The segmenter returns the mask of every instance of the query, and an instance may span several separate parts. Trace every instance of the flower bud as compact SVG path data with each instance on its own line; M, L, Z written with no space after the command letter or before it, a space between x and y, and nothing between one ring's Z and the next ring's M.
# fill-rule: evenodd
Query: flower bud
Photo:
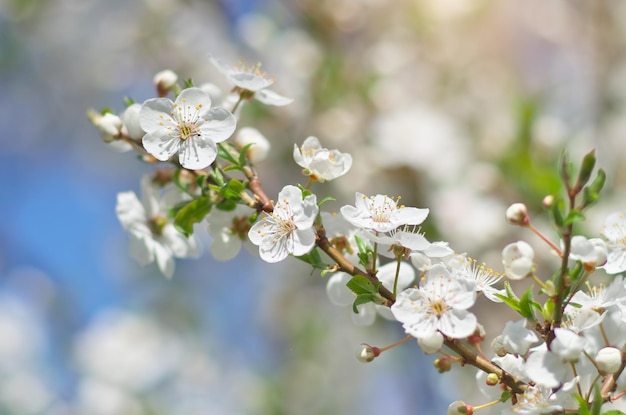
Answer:
M500 380L499 376L495 373L491 373L487 375L486 380L486 384L490 386L494 386L498 384L500 381Z
M474 412L473 407L460 400L457 400L449 405L447 413L447 415L456 415L460 414L473 415Z
M418 338L417 341L422 350L425 354L430 354L437 353L441 348L444 340L443 336L440 332L436 331L431 336L423 337Z
M533 264L534 252L531 246L527 243L523 241L519 241L508 245L502 250L503 263L504 264L506 277L513 280L520 280L525 278L533 272L534 262Z
M477 326L473 334L466 339L470 342L468 343L475 345L481 343L484 339L486 334L483 326L479 323L477 323Z
M442 356L443 357L438 357L433 363L433 364L437 369L439 373L444 373L450 371L452 363L450 359L448 357Z
M126 108L126 110L121 114L120 118L123 123L122 132L132 139L137 141L142 139L145 134L144 130L141 127L139 121L139 113L141 109L141 104L135 103Z
M502 335L498 335L493 339L491 343L491 347L494 352L497 356L502 357L506 355L507 353L506 349L504 345L503 337Z
M364 363L368 363L372 361L380 355L380 349L366 344L362 344L357 354L357 358L360 362Z
M542 205L546 208L550 208L554 202L555 201L555 197L552 195L547 195L543 198L542 203Z
M526 205L522 203L514 203L507 208L506 213L506 217L507 221L513 224L521 226L525 226L529 224L530 220L528 216L528 213Z
M164 97L173 89L176 84L178 77L176 73L171 70L164 70L159 72L154 76L153 81L157 91L157 95L160 97Z
M267 157L271 146L269 142L257 129L249 127L245 127L240 129L236 136L234 138L234 143L238 149L241 149L247 145L252 144L247 150L246 155L250 162L255 163L262 161Z
M622 352L618 349L614 347L605 347L599 350L595 358L596 365L600 371L609 374L616 373L619 369L622 363Z

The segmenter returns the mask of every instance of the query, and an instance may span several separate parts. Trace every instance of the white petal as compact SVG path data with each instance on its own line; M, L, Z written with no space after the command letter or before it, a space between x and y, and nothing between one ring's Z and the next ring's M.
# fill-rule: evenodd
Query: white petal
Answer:
M210 252L214 258L220 261L228 261L236 257L241 249L242 243L240 239L235 235L223 232L213 235L213 239L209 247Z
M139 122L141 129L148 133L163 129L169 126L176 125L176 123L171 116L174 107L172 101L166 98L154 98L144 102L139 113Z
M179 108L184 106L188 106L197 111L200 111L201 116L210 111L211 107L211 100L210 96L199 88L193 87L182 90L176 99L175 103Z
M173 255L171 251L166 247L159 243L154 243L154 253L158 267L165 277L170 278L173 276L175 265Z
M191 137L186 140L180 142L179 161L184 168L192 170L198 170L206 168L214 162L217 156L217 148L214 142L202 136L203 137Z
M328 280L326 286L326 292L331 302L336 305L341 306L349 306L354 302L356 295L346 286L347 282L351 280L352 277L348 274L343 272L335 272Z
M224 108L220 107L213 107L203 116L204 122L198 124L202 136L209 138L214 142L217 143L221 142L229 138L235 130L237 121L233 114Z
M257 91L255 94L255 98L259 101L267 105L278 106L284 106L289 104L294 101L292 98L288 98L280 95L270 90L262 89Z
M124 229L128 229L132 225L136 223L145 223L147 219L144 207L139 200L134 192L129 191L127 192L122 192L117 194L116 213Z
M296 256L300 256L310 252L315 244L315 231L311 228L302 230L298 229L294 230L292 234L293 242L293 250L292 254Z
M154 241L148 237L142 238L132 233L130 235L130 252L132 257L142 266L144 266L154 261L154 255L152 247L153 247Z
M172 156L178 152L180 145L180 138L176 136L171 136L165 129L161 129L146 134L142 139L142 143L147 152L156 158L161 161L168 161Z

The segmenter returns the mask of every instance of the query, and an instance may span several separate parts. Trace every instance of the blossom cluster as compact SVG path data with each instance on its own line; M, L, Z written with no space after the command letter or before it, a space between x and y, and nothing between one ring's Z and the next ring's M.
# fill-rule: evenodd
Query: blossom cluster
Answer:
M430 214L429 209L402 205L401 198L380 194L369 196L355 191L354 205L344 205L334 212L322 210L325 199L318 199L311 186L341 178L352 167L352 155L323 147L318 137L307 137L301 145L294 144L293 159L307 178L307 184L286 184L273 201L266 195L253 164L263 162L271 143L257 130L240 124L239 107L254 99L266 105L285 106L292 100L267 89L274 81L256 65L239 64L232 67L212 56L208 58L234 85L216 107L208 86L179 85L177 75L168 70L156 75L154 81L158 97L129 105L119 116L109 112L87 114L107 144L117 151L136 150L147 164L167 164L142 180L142 201L132 191L118 194L116 212L123 227L130 233L130 253L142 266L155 262L166 278L174 275L174 258L199 256L198 224L203 222L211 239L209 250L217 260L232 260L243 246L270 264L293 256L320 270L327 279L327 292L332 304L352 307L356 324L372 324L377 316L400 323L409 339L415 339L424 353L440 355L434 362L442 373L456 363L477 368L480 388L504 414L537 414L570 412L593 406L594 401L614 402L626 392L626 358L626 281L618 275L605 285L591 286L592 276L598 269L611 276L626 271L626 219L622 213L610 214L603 231L591 239L574 232L574 224L582 219L584 211L595 203L605 180L601 169L590 183L595 161L593 151L586 156L575 182L569 173L562 176L569 203L566 207L552 196L543 201L560 238L556 243L533 227L526 205L515 203L503 214L509 222L535 233L560 260L556 273L537 269L533 247L526 241L513 242L502 248L502 274L454 249L445 241L431 242L420 228ZM498 335L491 334L491 354L481 346L488 336L473 309L482 296L490 307L509 307L521 317L506 323ZM386 349L364 345L359 356L369 362ZM478 407L456 402L450 406L450 413L473 413ZM522 295L515 294L517 281L534 281Z

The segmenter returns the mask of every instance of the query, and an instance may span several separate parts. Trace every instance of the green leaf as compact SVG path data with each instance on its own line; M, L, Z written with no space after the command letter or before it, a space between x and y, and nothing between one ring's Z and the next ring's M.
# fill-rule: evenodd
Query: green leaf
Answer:
M346 283L346 286L357 295L368 294L378 294L378 287L381 283L380 282L376 285L372 283L369 279L362 275L355 275L351 280Z
M535 314L535 309L540 310L542 309L541 305L534 301L532 293L533 287L532 284L524 293L521 298L519 302L519 312L521 316L527 319L532 321L536 321Z
M590 415L590 411L588 407L588 403L586 401L583 397L579 395L574 396L577 401L579 405L579 415Z
M599 198L600 192L604 185L606 181L606 174L603 169L599 169L596 177L592 183L587 187L583 188L583 207L589 206L595 203Z
M376 294L361 294L356 296L356 298L353 304L353 312L358 315L358 305L365 304L371 302L373 302L379 304L381 303L380 298L380 296Z
M579 211L574 209L570 211L567 217L565 218L564 223L566 226L576 222L580 222L585 220L585 217L582 212Z
M246 155L247 156L248 149L255 143L250 143L246 145L240 150L239 160L238 161L239 166L243 166L246 165L247 161Z
M503 391L500 397L500 402L505 402L509 400L513 395L512 392L508 391Z
M334 201L337 199L330 197L325 197L318 203L318 207L320 207L325 203L330 201Z
M196 223L201 221L210 211L212 207L210 200L207 196L202 196L188 203L177 212L174 218L174 227L187 237L193 234L193 225Z
M595 150L592 150L584 156L579 173L576 186L578 191L579 190L586 185L590 178L596 163Z
M123 102L126 108L130 107L131 105L135 103L135 100L131 97L127 97L127 96L123 98Z
M329 265L323 262L322 258L316 246L314 249L308 253L304 255L297 257L297 258L310 265L315 269L320 269L324 270L328 269Z
M619 410L610 410L608 411L603 413L602 415L626 415L625 413Z
M242 182L236 179L231 179L226 185L221 188L219 193L226 199L233 201L237 201L241 200L241 196L245 188Z
M508 281L505 281L504 285L505 289L506 295L494 294L515 311L521 314L520 305L520 301L513 291Z
M591 405L591 415L600 415L602 404L603 406L604 400L601 393L600 386L596 383L594 386L594 396L593 401Z
M238 165L238 160L234 158L230 151L225 147L227 144L220 143L219 145L218 143L218 157L232 164L237 165Z

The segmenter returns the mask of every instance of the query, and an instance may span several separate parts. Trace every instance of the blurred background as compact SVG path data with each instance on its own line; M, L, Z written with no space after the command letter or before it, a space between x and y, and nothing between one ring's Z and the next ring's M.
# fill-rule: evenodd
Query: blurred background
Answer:
M116 193L139 188L139 177L153 170L129 153L115 153L103 143L85 115L88 108L122 110L126 95L140 102L153 96L152 75L163 69L173 69L183 79L214 83L227 91L227 80L207 61L209 52L227 62L259 62L277 81L272 89L296 100L285 108L268 108L254 102L243 109L239 126L256 126L273 144L272 156L257 168L271 198L287 183L306 182L292 159L293 144L315 134L325 146L353 154L354 166L347 176L314 189L321 197L332 194L338 201L324 205L331 210L354 201L354 193L401 195L404 204L432 209L425 228L429 239L450 241L451 247L501 271L500 251L505 244L523 238L539 249L540 271L550 276L555 263L536 239L507 225L502 215L510 202L527 202L535 223L554 238L541 210L541 198L558 190L557 160L564 149L575 162L593 147L609 177L604 201L590 213L585 233L597 236L607 213L625 209L626 157L626 5L623 1L403 0L235 0L211 1L189 0L0 0L0 217L0 414L20 415L301 414L444 414L449 403L460 398L479 405L471 369L440 376L413 341L364 366L353 357L361 342L383 346L404 337L398 324L381 321L371 327L354 327L349 309L335 308L326 297L323 278L294 260L271 266L244 251L233 262L221 263L206 254L199 260L178 260L175 278L166 281L154 266L141 268L129 257L127 237L114 214ZM511 315L481 312L480 300L476 307L481 323L498 331Z

